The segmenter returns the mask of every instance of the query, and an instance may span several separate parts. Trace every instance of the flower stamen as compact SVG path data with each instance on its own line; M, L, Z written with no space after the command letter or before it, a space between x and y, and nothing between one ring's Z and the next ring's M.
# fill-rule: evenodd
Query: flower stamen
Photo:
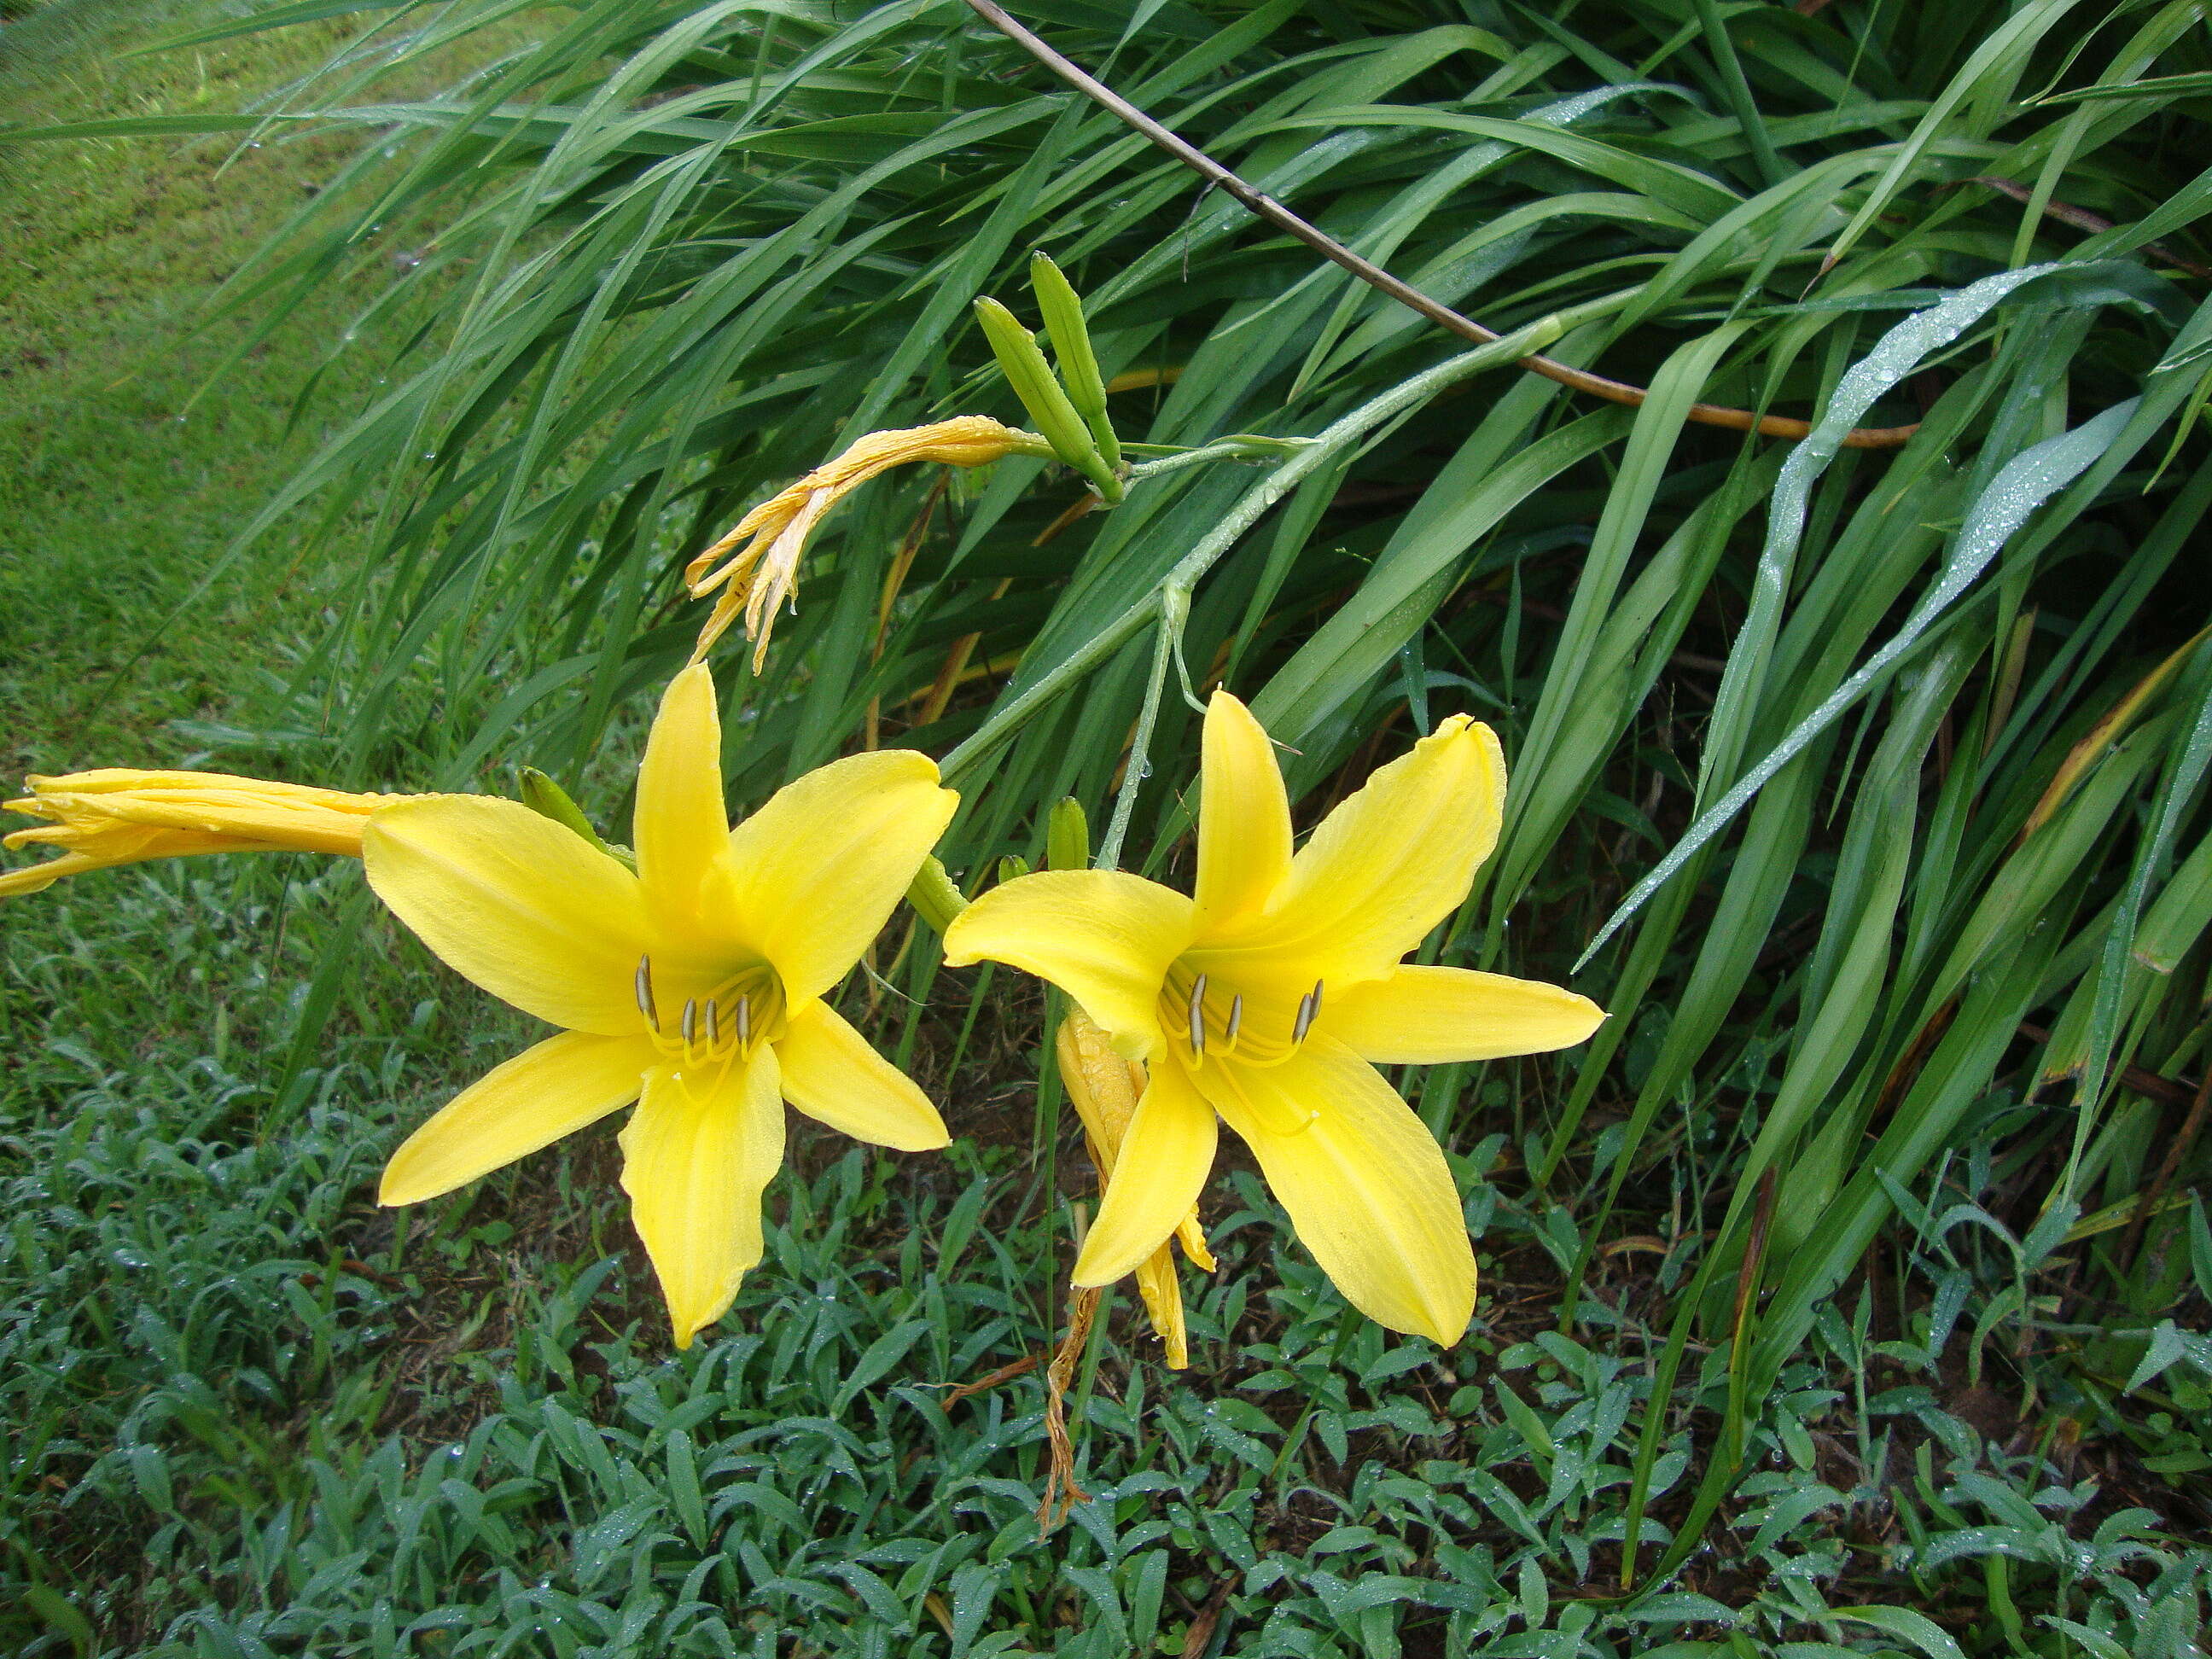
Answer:
M650 953L641 955L635 974L635 988L637 1006L657 1036L660 1031L660 1024L653 996L651 975Z
M1321 1009L1325 981L1317 980L1312 990L1301 998L1292 1030L1291 1043L1294 1048L1303 1043Z
M1190 994L1187 1010L1189 1042L1194 1059L1202 1059L1205 1051L1206 1034L1204 1002L1208 981L1207 975L1201 973L1196 978Z
M1233 1053L1237 1043L1243 1015L1243 998L1241 993L1233 994L1224 1033L1224 1054Z

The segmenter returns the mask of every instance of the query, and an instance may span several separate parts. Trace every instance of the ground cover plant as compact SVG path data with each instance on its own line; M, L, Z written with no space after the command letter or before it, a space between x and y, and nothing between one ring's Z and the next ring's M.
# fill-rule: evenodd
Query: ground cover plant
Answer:
M2211 1241L2201 1203L2211 656L2192 534L2206 504L2202 21L2190 6L1866 7L1038 7L1049 41L1334 238L1506 337L1473 351L1166 159L968 9L589 6L442 96L360 100L510 7L407 8L256 127L264 142L317 102L376 143L228 298L259 316L404 245L414 263L364 323L425 307L422 348L248 526L236 562L321 514L318 562L349 585L222 761L377 790L500 787L516 762L565 779L603 829L620 815L643 702L694 651L727 528L870 434L981 420L1023 435L987 459L900 438L892 469L748 569L754 650L716 648L738 805L850 749L922 750L964 797L939 857L985 905L1048 861L1056 802L1087 809L1107 860L1189 885L1200 697L1223 684L1283 743L1301 828L1451 714L1494 725L1513 780L1496 853L1422 960L1572 983L1613 1016L1571 1057L1409 1070L1400 1080L1446 1149L1486 1272L1474 1333L1448 1349L1363 1321L1293 1243L1249 1164L1230 1168L1203 1205L1214 1274L1185 1277L1189 1368L1169 1372L1127 1299L1071 1357L1064 1413L1082 1498L1041 1539L1051 1430L1038 1378L1093 1193L1047 1034L1064 1010L1005 970L942 966L950 909L920 901L842 1002L945 1106L955 1145L927 1168L799 1139L729 1321L678 1358L617 1202L605 1134L398 1221L369 1207L369 1177L404 1126L514 1042L369 915L343 865L278 879L205 862L31 899L120 945L32 957L40 1055L20 1087L13 1417L40 1425L15 1470L15 1552L47 1644L180 1652L2186 1653L2201 1629ZM185 1030L149 1056L114 956L143 979L267 987L249 1037Z

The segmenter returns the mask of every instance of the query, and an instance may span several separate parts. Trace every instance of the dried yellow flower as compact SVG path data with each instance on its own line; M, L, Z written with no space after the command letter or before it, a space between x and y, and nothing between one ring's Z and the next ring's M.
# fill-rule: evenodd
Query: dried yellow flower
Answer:
M1054 452L1042 438L985 416L963 416L915 428L874 431L745 514L735 527L689 562L684 578L694 599L721 591L699 638L693 659L699 660L742 612L757 672L763 667L775 610L797 591L799 565L808 539L823 518L841 499L884 471L910 463L934 463L963 467L986 465L1014 453L1048 456Z

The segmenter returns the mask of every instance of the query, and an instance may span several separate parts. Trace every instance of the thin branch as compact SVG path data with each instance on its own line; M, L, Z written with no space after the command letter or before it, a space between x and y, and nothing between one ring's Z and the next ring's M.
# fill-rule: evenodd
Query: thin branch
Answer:
M1155 120L1052 48L990 0L966 0L973 9L1060 78L1226 193L1257 216L1441 327L1474 343L1489 343L1500 334L1457 313L1345 246ZM1540 355L1519 358L1517 366L1583 392L1628 406L1640 406L1649 396L1647 389L1580 370ZM1692 422L1797 441L1808 437L1812 426L1802 420L1700 403L1691 405L1687 417ZM1891 428L1854 428L1841 439L1844 447L1880 449L1900 447L1918 429L1917 424Z
M2045 216L2089 234L2100 234L2114 229L2114 222L2066 202L2053 198L2046 200L2042 210ZM2033 191L2028 187L2009 179L1996 176L1979 175L1954 181L1938 188L1954 188L1966 185L1978 185L1991 188L2024 204L2033 202ZM2142 251L2172 267L2200 278L2212 278L2212 268L2175 253L2163 243L2154 241L2144 245Z

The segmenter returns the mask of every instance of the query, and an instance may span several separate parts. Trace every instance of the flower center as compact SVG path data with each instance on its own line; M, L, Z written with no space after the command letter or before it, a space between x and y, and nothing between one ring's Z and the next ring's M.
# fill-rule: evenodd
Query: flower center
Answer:
M781 1029L786 1005L779 976L765 963L750 963L726 975L703 995L688 996L672 1018L665 1018L656 989L653 968L649 953L640 957L635 978L635 1000L655 1049L683 1066L699 1067L744 1059Z
M1163 983L1159 1006L1161 1024L1170 1042L1194 1070L1212 1058L1262 1068L1281 1064L1298 1052L1321 1011L1325 988L1321 981L1295 1000L1262 994L1249 999L1242 989L1181 958L1171 966Z
M1296 999L1261 993L1249 997L1240 988L1194 965L1186 957L1172 965L1163 984L1158 1014L1174 1056L1194 1073L1211 1066L1207 1091L1233 1099L1253 1121L1272 1133L1286 1137L1304 1132L1317 1120L1317 1111L1289 1100L1251 1074L1285 1064L1300 1050L1320 1012L1325 988L1320 981Z

